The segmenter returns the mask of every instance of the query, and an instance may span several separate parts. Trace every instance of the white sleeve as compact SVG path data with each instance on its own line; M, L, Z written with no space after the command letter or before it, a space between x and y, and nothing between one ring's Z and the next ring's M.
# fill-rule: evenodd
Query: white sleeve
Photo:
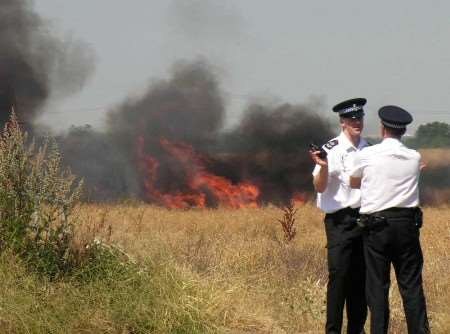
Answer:
M327 150L328 173L331 176L335 175L340 171L340 167L338 163L337 165L336 151ZM318 175L321 169L321 166L316 164L312 174L314 176Z
M331 149L328 153L327 159L328 161L328 171L329 175L333 176L338 174L340 171L340 166L338 163L339 158L338 160L337 158L338 156L336 151L331 151Z
M426 162L424 161L422 156L420 152L416 151L416 152L418 156L418 168L419 176L422 170L423 169L422 164L425 166L426 166Z
M317 176L319 173L321 169L321 166L317 164L316 164L314 169L312 173L313 176Z
M349 173L350 177L362 177L362 160L359 152L355 154L352 160L352 165Z

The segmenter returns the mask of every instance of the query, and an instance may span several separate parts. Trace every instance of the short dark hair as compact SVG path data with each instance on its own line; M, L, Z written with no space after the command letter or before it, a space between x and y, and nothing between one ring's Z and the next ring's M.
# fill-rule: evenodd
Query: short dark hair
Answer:
M406 128L392 128L387 126L383 124L383 126L389 134L396 137L400 137L404 135L406 132Z

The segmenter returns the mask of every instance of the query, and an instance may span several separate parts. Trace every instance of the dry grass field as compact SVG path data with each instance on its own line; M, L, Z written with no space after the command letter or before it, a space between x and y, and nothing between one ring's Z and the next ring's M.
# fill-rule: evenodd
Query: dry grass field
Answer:
M422 156L422 160L426 164L426 168L422 171L421 184L421 194L422 200L435 205L450 203L450 149L438 148L433 149L421 149L420 152Z
M450 149L446 148L437 148L433 149L421 149L419 150L422 156L422 159L426 162L429 167L433 168L446 167L450 167Z
M279 220L283 215L283 210L273 206L251 209L167 209L137 202L110 204L82 204L71 210L77 199L72 177L59 171L60 154L50 150L46 159L42 151L34 155L25 146L25 140L14 118L11 126L5 127L1 140L0 185L0 333L59 333L176 334L223 333L227 334L260 333L323 333L325 318L325 299L327 279L326 245L322 213L311 204L298 204L295 216L296 236L288 242ZM422 176L422 197L437 205L425 208L425 222L421 235L425 259L424 282L431 327L434 334L450 334L450 183L450 150L430 149L421 151L426 167ZM391 334L406 333L406 326L395 278L392 273L391 308Z
M325 314L325 295L327 278L326 261L326 245L321 212L309 204L299 206L296 216L297 235L291 242L286 243L278 220L282 215L280 208L238 209L169 210L142 204L131 203L118 205L82 205L77 214L81 222L78 229L79 242L94 236L108 243L116 244L138 262L150 261L175 268L188 284L203 293L197 294L197 303L204 305L202 311L219 333L323 333ZM424 276L425 289L433 333L450 334L450 207L443 206L435 208L425 208L425 223L421 233L421 237L425 260ZM391 333L406 333L405 321L394 276L391 300Z

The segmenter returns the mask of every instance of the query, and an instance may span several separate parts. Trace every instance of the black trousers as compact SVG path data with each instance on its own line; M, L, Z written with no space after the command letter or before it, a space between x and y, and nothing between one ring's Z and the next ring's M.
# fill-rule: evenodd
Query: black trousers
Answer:
M387 219L373 231L364 231L364 251L367 269L366 291L368 303L371 313L371 334L384 334L388 332L389 318L389 308L390 270L392 262L395 271L400 293L402 298L409 333L430 333L426 310L425 299L422 286L422 275L423 259L419 236L419 229L414 218L414 209L393 208L375 214Z
M341 334L344 304L346 305L346 310L348 322L347 331L348 334L357 334L364 333L364 326L367 316L367 307L365 295L365 270L361 227L356 224L356 220L359 216L359 210L347 208L325 216L325 227L327 238L329 279L327 289L327 311L326 334Z

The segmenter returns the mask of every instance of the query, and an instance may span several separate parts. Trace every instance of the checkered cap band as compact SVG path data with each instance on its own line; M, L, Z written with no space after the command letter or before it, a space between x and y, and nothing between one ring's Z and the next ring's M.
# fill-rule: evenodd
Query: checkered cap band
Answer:
M363 110L363 106L359 106L355 105L354 106L343 109L339 111L339 114L344 114L352 112L354 112L358 111Z
M389 122L382 120L382 123L386 126L392 128L398 129L402 129L406 128L406 124L398 124Z

